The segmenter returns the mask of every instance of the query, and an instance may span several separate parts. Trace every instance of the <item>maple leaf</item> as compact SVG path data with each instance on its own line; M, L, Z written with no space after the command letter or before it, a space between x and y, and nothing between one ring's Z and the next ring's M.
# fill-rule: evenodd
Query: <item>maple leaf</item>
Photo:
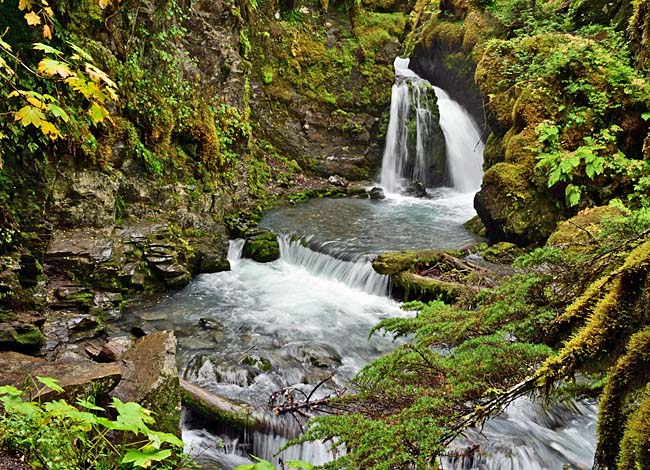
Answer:
M40 127L43 120L45 120L45 115L39 109L29 105L22 107L19 111L15 113L14 121L20 121L22 125L26 127L30 125L34 125L36 127Z
M61 55L63 54L63 52L57 49L46 44L40 43L34 43L33 45L33 49L36 50L40 50L50 54Z
M38 67L38 72L43 73L49 76L59 75L63 78L71 77L76 74L70 69L66 63L54 59L48 58L44 58L39 62Z
M93 102L88 112L94 124L97 124L101 122L110 115L109 114L108 111L103 107L94 102Z
M45 108L45 104L40 100L34 97L30 96L29 96L25 98L27 99L27 101L33 106L40 109L44 109Z
M22 11L27 9L31 9L32 5L32 1L30 0L19 0L19 2L18 9Z
M49 112L56 117L57 117L61 118L64 122L68 122L70 118L66 111L57 105L52 103L48 105L47 110Z
M51 122L47 121L41 121L41 125L40 127L42 132L53 140L56 140L57 138L61 138L62 136L60 132Z
M32 26L36 25L41 24L41 19L37 14L32 11L30 11L23 16L26 20L28 25Z
M52 39L52 33L51 29L49 25L44 25L43 28L42 34L45 39Z

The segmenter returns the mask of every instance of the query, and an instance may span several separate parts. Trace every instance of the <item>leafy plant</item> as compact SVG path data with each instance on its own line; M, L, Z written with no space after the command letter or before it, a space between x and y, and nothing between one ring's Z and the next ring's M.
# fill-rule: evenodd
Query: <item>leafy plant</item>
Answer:
M114 420L106 417L107 410L86 399L78 400L75 407L62 399L45 402L26 400L28 393L13 386L2 386L0 390L0 402L4 410L0 418L0 447L19 452L50 470L68 470L106 468L119 464L121 468L154 468L169 469L178 460L184 443L172 434L156 431L151 427L156 423L150 411L135 403L129 402L125 403L114 397L110 406L118 414ZM37 398L47 387L58 392L63 392L56 379L36 376L37 385L35 391ZM113 441L118 439L122 441L121 445Z

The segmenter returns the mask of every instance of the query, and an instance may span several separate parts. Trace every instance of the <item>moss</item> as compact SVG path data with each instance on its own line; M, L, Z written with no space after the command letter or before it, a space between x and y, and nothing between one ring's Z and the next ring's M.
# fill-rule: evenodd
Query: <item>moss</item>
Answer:
M392 277L394 285L404 291L403 300L419 300L424 301L439 300L449 304L452 304L462 297L469 297L477 291L463 284L426 277L410 272L402 272Z
M274 261L280 257L280 250L277 235L270 232L264 232L247 239L244 245L242 255L247 258L250 258L258 262L263 263Z
M463 227L470 232L481 237L486 237L486 230L481 220L478 216L474 216L473 218L463 224Z
M625 430L621 442L617 465L617 470L636 470L650 467L650 386L646 385L646 389L642 396L640 404L636 410L631 414L625 426Z
M598 439L597 462L609 468L622 468L616 466L617 457L626 462L624 468L640 468L631 464L635 461L649 463L647 451L644 459L639 451L643 448L644 439L639 440L638 433L644 425L641 416L648 413L647 404L635 405L634 391L641 387L647 387L650 367L650 328L646 328L632 336L627 346L625 354L620 358L610 372L609 377L599 404ZM646 422L644 432L645 440L649 434L650 422ZM625 426L621 426L627 415L631 416ZM643 393L645 402L648 397L648 389ZM621 454L619 458L619 445ZM627 438L623 438L624 432Z
M608 206L602 206L582 210L577 215L566 221L560 223L557 228L549 238L547 242L547 246L558 247L576 254L587 253L595 247L602 243L601 237L601 233L603 229L603 224L613 218L621 215L620 209Z
M488 261L495 263L510 264L518 257L524 253L524 250L512 243L504 242L500 242L491 246L482 253L483 258Z
M394 275L402 272L420 267L432 265L440 261L441 257L440 251L428 250L426 251L409 251L385 253L379 255L372 263L373 268L377 273L385 275Z
M241 412L236 412L230 413L223 409L215 406L210 406L207 402L195 399L193 395L181 387L181 401L184 406L203 414L216 422L225 424L236 429L249 429L254 423L249 414Z

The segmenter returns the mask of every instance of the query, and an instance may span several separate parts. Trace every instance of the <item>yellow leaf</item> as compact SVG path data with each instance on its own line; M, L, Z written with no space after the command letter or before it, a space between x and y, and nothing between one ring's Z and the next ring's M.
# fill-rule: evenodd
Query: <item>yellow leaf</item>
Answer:
M42 132L53 140L57 140L56 139L61 137L61 133L60 132L51 122L47 121L42 121L41 124L41 130Z
M33 97L29 97L29 96L26 98L29 103L33 106L40 109L44 109L45 107L44 103L41 101Z
M30 125L34 125L36 127L40 127L43 120L45 120L45 116L39 109L32 106L25 106L15 113L14 121L20 121L22 125L26 127Z
M17 90L13 91L7 95L7 98L11 98L14 97L19 96L20 93L21 95L21 91L15 91Z
M108 6L112 4L111 0L98 0L97 2L101 9L105 9Z
M31 9L32 5L32 0L19 0L19 2L18 9L22 11L27 9Z
M41 24L41 19L37 14L32 11L28 12L24 16L27 22L27 24L31 26Z
M52 33L51 29L49 25L44 25L43 28L42 34L44 38L48 39L52 39Z
M43 73L50 76L58 75L63 78L71 77L75 75L74 72L69 69L68 65L63 62L50 58L44 58L39 62L38 67L38 72Z
M51 7L45 7L44 10L45 14L50 17L54 16L54 13Z

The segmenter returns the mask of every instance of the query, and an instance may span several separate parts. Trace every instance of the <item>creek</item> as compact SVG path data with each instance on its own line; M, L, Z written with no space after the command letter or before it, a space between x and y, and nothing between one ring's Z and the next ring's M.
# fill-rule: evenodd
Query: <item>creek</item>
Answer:
M379 336L368 337L369 330L383 318L407 315L389 295L389 279L374 272L369 261L380 252L409 249L455 249L477 241L461 225L474 215L473 196L480 184L483 149L479 130L468 113L441 90L434 88L408 69L408 61L398 59L381 181L387 195L385 200L353 199L317 199L294 207L275 209L266 214L260 225L280 234L281 257L277 261L262 264L241 258L242 240L231 240L229 255L232 271L200 275L186 288L149 307L132 310L132 320L145 320L160 329L174 329L178 339L178 362L184 378L210 391L267 412L267 432L249 431L241 433L209 425L186 415L182 432L188 451L197 457L204 469L231 469L237 465L251 462L248 453L274 461L298 458L318 465L333 458L326 444L312 443L296 446L274 455L286 441L300 432L292 418L274 416L266 410L270 394L290 385L307 392L331 374L334 378L317 392L322 394L349 386L349 381L360 367L396 346L390 339ZM465 438L452 444L454 456L442 460L444 469L559 469L568 462L576 468L588 468L593 461L595 406L583 403L545 408L528 399L518 399L499 417L487 422L482 432L470 430ZM436 92L440 114L440 123L445 139L448 187L426 188L426 197L416 198L400 194L408 184L428 171L426 156L408 152L427 152L426 137L432 111L423 108L422 94ZM408 120L416 119L416 145L409 145ZM465 453L465 449L480 444L481 452Z

